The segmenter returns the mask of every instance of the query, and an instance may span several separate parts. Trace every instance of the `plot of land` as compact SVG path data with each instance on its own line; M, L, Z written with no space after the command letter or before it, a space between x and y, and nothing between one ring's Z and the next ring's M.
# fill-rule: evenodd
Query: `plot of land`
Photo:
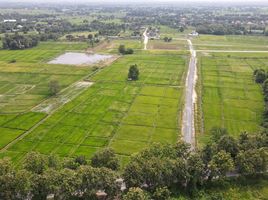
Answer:
M38 62L47 61L62 53L62 52L69 51L75 51L73 50L81 51L86 49L88 44L80 42L75 43L71 42L42 42L36 47L30 49L22 50L1 50L0 53L0 61L4 61L9 62L13 60L15 60L18 62L34 63Z
M21 140L16 143L7 150L2 156L9 155L15 160L19 160L28 152L32 150L38 151L44 154L56 153L61 156L67 156L84 155L88 157L101 148L106 146L110 146L114 148L117 154L122 155L123 159L147 146L153 142L175 143L178 140L180 127L179 120L181 109L181 97L183 90L180 84L183 82L183 76L185 69L187 56L178 52L171 55L164 52L160 53L147 52L143 54L136 54L122 57L110 66L106 68L89 79L95 82L91 87L85 90L73 100L54 113L46 120ZM129 66L136 63L139 67L140 71L140 80L136 82L130 82L126 81Z
M47 115L44 113L31 112L31 109L49 97L49 82L52 80L57 80L62 90L92 72L91 68L61 65L49 65L40 61L46 61L52 57L67 50L76 50L85 48L87 44L81 43L57 43L47 42L45 43L40 43L39 47L25 50L0 50L0 130L1 138L0 148L2 148L19 136L32 127ZM73 96L74 90L68 92L69 95L63 97ZM17 61L16 63L8 63L13 59Z
M260 50L267 51L268 49L268 41L266 37L264 36L224 36L206 35L202 35L195 38L193 39L193 43L196 49L199 50L249 50L251 51L256 50Z
M234 136L238 135L243 131L253 132L260 129L261 117L264 106L262 92L260 86L255 83L252 76L253 70L260 67L267 68L267 58L256 55L247 57L247 54L239 55L235 54L229 55L223 53L219 54L214 53L213 56L203 56L200 61L201 70L202 92L202 106L204 126L204 130L205 134L200 136L201 143L206 141L209 131L213 126L224 127Z

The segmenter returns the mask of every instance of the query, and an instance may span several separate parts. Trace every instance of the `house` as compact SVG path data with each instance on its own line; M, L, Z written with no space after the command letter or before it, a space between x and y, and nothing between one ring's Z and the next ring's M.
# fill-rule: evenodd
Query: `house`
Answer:
M12 23L16 23L17 20L15 19L8 19L3 21L5 22L3 23L8 23L8 22Z
M195 37L199 36L199 33L195 31L193 31L188 35L190 36L194 36Z

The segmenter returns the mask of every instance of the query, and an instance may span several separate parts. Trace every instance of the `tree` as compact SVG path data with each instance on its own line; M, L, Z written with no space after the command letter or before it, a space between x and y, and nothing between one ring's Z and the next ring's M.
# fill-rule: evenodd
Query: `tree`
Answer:
M47 195L51 194L55 194L57 190L58 186L61 182L59 179L58 171L53 169L51 170L47 170L45 171L41 174L35 174L37 173L32 174L31 180L32 184L32 190L33 200L45 200L47 199Z
M90 40L91 47L94 47L94 42L93 38L94 38L93 34L89 34L88 36L89 42Z
M197 185L202 185L204 177L205 171L205 165L200 155L201 154L196 153L192 153L189 157L187 161L187 165L189 177L189 181L187 185L188 189L191 191L196 191L197 187Z
M212 127L210 131L211 139L213 142L217 142L222 136L228 135L228 133L227 129L219 127Z
M236 159L236 165L238 169L239 172L244 175L255 175L260 172L266 172L267 170L267 163L268 165L267 157L268 155L264 148L260 148L262 149L251 149L244 151L240 151Z
M172 40L172 38L170 37L164 37L164 41L167 42L171 42Z
M0 159L0 195L0 199L12 199L14 191L14 178L15 172L12 166L10 159L6 158L2 159Z
M225 177L227 172L228 172L234 169L234 163L230 154L222 150L213 156L211 161L209 163L209 168L210 172L209 179L210 180L214 177L220 176L218 177L222 178Z
M183 156L186 155L184 145L160 145L158 144L144 150L130 160L130 161L125 168L123 175L125 181L128 187L138 187L145 184L149 190L153 190L159 187L165 187L163 186L171 187L174 182L183 187L187 183L189 176L187 170L186 161Z
M111 169L105 168L95 168L88 166L81 166L78 171L77 173L78 173L81 179L81 184L79 187L79 191L81 191L83 199L95 199L96 197L96 193L99 189L106 192L108 196L112 197L116 195L119 191L119 189L115 182L117 178L117 174L113 171Z
M35 35L21 35L17 33L13 34L15 35L10 35L6 34L2 40L3 46L4 49L19 50L33 47L38 45L39 37Z
M133 54L134 52L134 50L130 48L127 48L124 53L125 54Z
M265 71L263 69L259 69L254 71L255 78L255 82L258 83L263 83L265 80L267 76Z
M118 49L119 53L123 55L129 54L133 54L134 52L134 50L130 48L128 48L126 49L125 45L120 45Z
M20 200L19 199L23 200L27 199L30 195L31 190L32 190L31 186L32 186L31 178L32 174L29 172L25 170L21 170L17 171L14 177L13 184L14 182L13 187L14 191L13 192L14 199Z
M51 168L56 169L60 169L62 166L60 160L60 158L56 155L52 154L47 157L48 167Z
M170 199L171 192L169 191L167 187L163 187L161 188L157 188L155 192L153 194L153 199L156 200L166 200Z
M123 196L123 200L149 200L149 196L141 189L140 188L136 188L132 187L134 188L130 188L126 195Z
M88 34L88 39L91 40L93 39L93 34Z
M74 162L79 164L80 165L86 165L87 164L87 160L86 160L85 156L82 155L80 156L75 157L75 158Z
M60 86L58 82L59 81L53 80L51 80L49 84L50 95L53 96L57 95L58 94L60 90Z
M13 171L13 167L11 162L9 158L2 158L4 159L0 159L0 176L2 176Z
M230 154L232 157L233 159L236 156L239 150L237 141L232 137L227 135L225 135L220 138L220 139L217 143L217 150L219 151L223 150Z
M31 152L27 154L23 164L25 170L38 174L42 174L47 167L47 160L44 156L39 153L35 152Z
M121 54L125 54L126 49L125 46L126 45L120 45L118 49L119 53Z
M263 141L258 137L254 135L250 136L247 132L242 132L244 133L241 133L238 140L238 144L240 151L243 150L245 151L251 149L255 149L259 147L259 142ZM262 146L261 144L260 146Z
M61 200L68 199L75 199L77 192L78 190L79 192L79 188L81 185L81 179L77 173L76 171L68 169L63 169L59 171L58 175L57 184L58 182L55 192L55 199L63 199Z
M136 65L131 65L129 69L128 78L130 80L138 80L139 76L139 70L137 65L135 64Z
M119 167L119 160L116 156L114 150L110 149L111 148L108 148L101 150L95 153L91 159L91 165L94 167L104 167L109 168L113 170L117 170Z
M69 34L65 36L66 39L70 41L74 40L74 36L70 34Z

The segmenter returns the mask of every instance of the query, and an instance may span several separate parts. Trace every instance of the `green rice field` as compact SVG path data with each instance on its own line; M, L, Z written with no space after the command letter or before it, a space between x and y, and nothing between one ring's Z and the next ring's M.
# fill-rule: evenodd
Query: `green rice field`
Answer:
M267 69L268 66L266 54L238 53L239 54L234 53L230 55L229 53L213 53L213 55L200 56L199 63L201 75L201 92L202 100L201 100L203 119L203 129L204 133L198 136L200 142L203 143L207 141L209 134L208 135L210 129L215 126L226 128L231 135L238 136L242 131L252 132L259 131L262 117L262 113L264 109L264 104L262 92L260 86L253 81L253 73L254 69L261 68Z
M154 142L169 143L175 143L180 136L180 119L182 107L182 103L184 76L188 58L185 52L174 51L172 54L165 51L146 51L148 52L138 51L137 53L120 58L111 65L105 68L95 75L89 76L88 80L94 82L92 86L85 90L76 98L63 106L55 112L48 115L43 113L33 112L26 112L26 114L17 114L9 118L5 115L0 117L0 122L3 122L1 128L6 129L3 135L7 135L6 140L0 144L3 147L19 135L27 133L23 139L10 146L7 150L1 153L1 157L8 155L16 162L20 162L26 153L33 150L46 154L54 153L63 157L72 157L78 155L84 155L89 158L99 149L109 146L113 148L123 161L128 159L128 156L139 151ZM53 66L58 73L50 76L57 77L64 82L66 86L90 72L89 68L73 68L69 66ZM140 71L140 77L138 81L134 82L127 81L127 77L128 69L131 64L137 64ZM42 79L37 77L41 74L35 67L31 70L26 67L27 70L33 71L37 70L36 75L39 75L35 78L40 80L40 84L47 84L46 78ZM40 63L31 65L39 65L40 70L50 71L49 69L50 65ZM11 135L9 130L14 128L19 129ZM113 46L120 44L117 40ZM38 125L32 128L38 121ZM131 45L135 42L129 41ZM110 51L108 47L106 51Z

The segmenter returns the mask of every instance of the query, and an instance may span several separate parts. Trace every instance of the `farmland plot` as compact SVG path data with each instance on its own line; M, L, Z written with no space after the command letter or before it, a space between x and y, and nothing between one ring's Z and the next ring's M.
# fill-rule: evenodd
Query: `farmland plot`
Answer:
M41 42L38 46L30 49L20 50L1 50L0 53L0 61L4 61L9 62L13 60L15 60L18 62L35 63L43 61L44 62L55 57L57 55L61 54L62 52L69 51L81 51L86 49L87 48L87 44L86 43L82 43L66 42Z
M90 79L95 83L70 102L66 104L59 110L54 113L40 125L23 138L8 149L3 155L9 154L14 160L20 160L28 152L32 150L47 154L54 153L66 157L70 157L78 155L84 155L89 158L97 151L102 148L109 146L113 147L118 155L127 156L138 151L154 142L174 143L178 139L180 127L179 120L181 108L181 97L183 90L181 85L185 68L186 55L182 54L171 55L149 52L142 54L136 54L122 57L109 67L105 68ZM136 82L130 82L126 81L128 69L131 64L138 64L140 71L140 80Z
M265 58L260 57L258 58L249 58L244 55L244 57L236 57L235 54L231 56L215 54L215 56L202 57L200 62L201 68L202 92L202 105L204 128L205 135L200 136L201 143L206 141L210 129L215 126L224 127L235 137L243 131L253 132L260 129L261 119L264 105L261 88L254 81L252 76L254 68L258 68L261 66L268 68L264 63Z
M80 50L86 47L86 43L61 43L46 42L40 43L37 47L25 50L0 50L0 131L1 137L0 148L2 148L25 132L32 128L37 123L41 121L46 115L45 113L31 112L31 109L47 98L49 98L49 82L52 80L57 80L60 85L60 89L66 88L73 83L92 72L91 68L71 66L61 65L49 65L41 62L53 57L62 52L69 50ZM16 63L8 63L13 60L16 60Z

